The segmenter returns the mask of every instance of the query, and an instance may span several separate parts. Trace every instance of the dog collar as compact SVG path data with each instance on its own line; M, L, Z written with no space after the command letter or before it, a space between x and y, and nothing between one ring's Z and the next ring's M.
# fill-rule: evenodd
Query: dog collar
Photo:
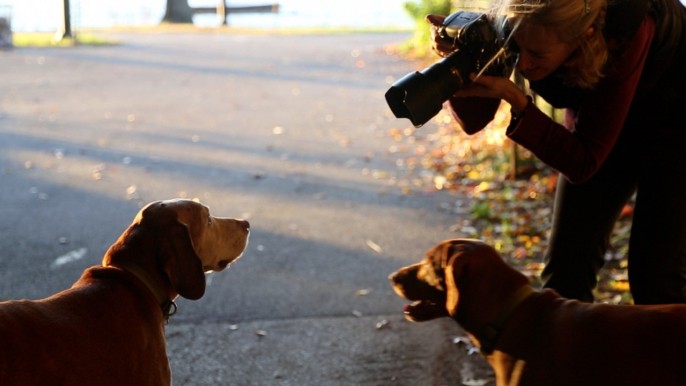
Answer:
M177 307L174 301L169 298L158 289L153 280L147 272L138 265L130 262L117 262L117 265L108 265L111 267L119 268L133 275L141 281L155 297L162 311L165 322L165 324L168 323L169 317L175 315L177 311Z
M529 285L525 285L520 288L514 293L505 307L503 307L493 322L486 325L483 330L479 340L480 340L481 346L479 351L481 355L485 357L493 353L495 345L500 334L516 309L527 299L537 292Z

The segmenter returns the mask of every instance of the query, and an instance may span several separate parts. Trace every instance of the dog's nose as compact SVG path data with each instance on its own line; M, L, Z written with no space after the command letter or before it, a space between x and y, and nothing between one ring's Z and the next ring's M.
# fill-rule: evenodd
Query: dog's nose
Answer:
M397 276L397 272L394 272L392 273L388 276L389 281L390 280L391 281L395 281L395 277Z
M240 227L246 231L249 231L250 227L250 225L248 221L246 220L239 219L238 218L237 223Z

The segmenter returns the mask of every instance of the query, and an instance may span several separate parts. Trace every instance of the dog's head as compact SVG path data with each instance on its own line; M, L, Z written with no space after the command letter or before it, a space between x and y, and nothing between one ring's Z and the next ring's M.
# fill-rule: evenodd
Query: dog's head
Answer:
M248 242L249 232L249 223L241 219L211 217L208 207L192 200L175 199L154 202L141 209L131 225L106 254L102 265L116 264L116 259L125 259L154 270L161 270L174 291L183 297L194 300L203 296L205 289L204 272L221 271L241 256ZM154 260L154 266L151 265L143 259ZM153 259L146 254L155 254Z
M202 265L202 272L222 271L232 262L239 258L247 245L249 236L249 224L246 220L231 218L221 218L210 215L209 207L192 200L179 199L154 202L143 209L138 213L141 221L157 222L162 221L162 226L179 229L183 236L173 241L184 243L178 247L191 247Z
M510 270L493 248L478 240L466 239L453 239L441 242L428 251L425 257L421 262L402 268L389 276L393 288L398 295L414 303L405 306L405 317L412 321L425 321L448 316L458 319L458 303L463 303L466 298L477 298L490 290L494 284L483 277L504 269ZM461 294L462 288L469 288L470 293ZM517 277L517 285L522 285L521 279Z
M427 252L424 259L418 263L400 269L389 276L393 288L398 295L413 302L412 304L406 305L404 310L406 318L412 321L425 321L443 317L450 316L446 306L448 293L446 284L445 271L451 255L452 243L446 241L435 246Z

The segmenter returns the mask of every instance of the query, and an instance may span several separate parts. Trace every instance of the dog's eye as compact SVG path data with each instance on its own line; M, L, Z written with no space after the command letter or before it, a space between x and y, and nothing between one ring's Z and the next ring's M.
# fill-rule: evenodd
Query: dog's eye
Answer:
M212 218L210 217L208 217L207 224L208 226L212 226Z

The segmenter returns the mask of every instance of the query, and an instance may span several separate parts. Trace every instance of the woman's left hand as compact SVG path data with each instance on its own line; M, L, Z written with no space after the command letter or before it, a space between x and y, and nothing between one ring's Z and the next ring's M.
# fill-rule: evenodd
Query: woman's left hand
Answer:
M511 105L514 111L521 111L525 109L529 102L528 98L525 95L514 83L507 78L490 76L486 75L481 75L477 77L475 73L469 74L472 83L468 86L458 91L454 96L457 97L466 97L471 96L492 98L505 100Z

